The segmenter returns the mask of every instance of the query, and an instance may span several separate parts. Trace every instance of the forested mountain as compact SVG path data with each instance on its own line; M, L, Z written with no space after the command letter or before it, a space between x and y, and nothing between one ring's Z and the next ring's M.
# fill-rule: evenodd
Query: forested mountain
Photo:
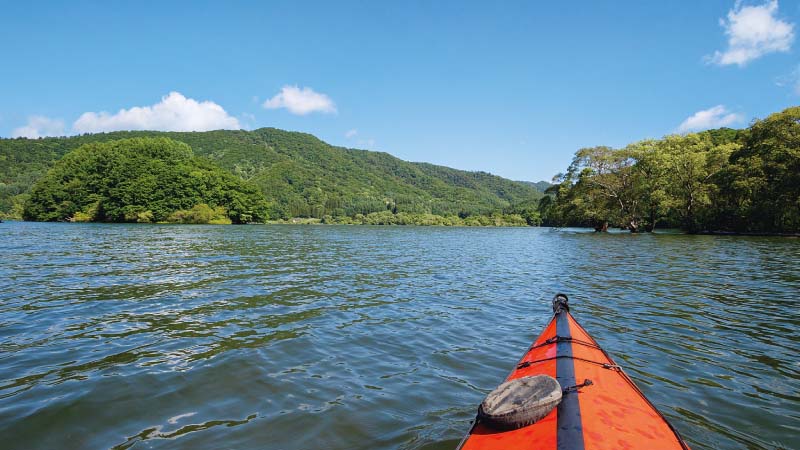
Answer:
M535 186L509 180L483 172L469 172L423 163L406 162L386 153L343 148L329 145L309 134L264 128L251 131L165 132L140 131L93 134L69 137L33 139L0 139L0 214L18 216L33 184L67 153L85 144L130 138L163 137L188 144L195 156L207 159L245 181L258 187L270 204L271 218L310 217L347 217L385 211L467 217L497 213L516 213L516 205L536 203L542 194Z
M519 181L522 183L528 184L528 185L536 187L539 191L543 192L545 191L552 186L552 183L545 181L532 182L530 181Z

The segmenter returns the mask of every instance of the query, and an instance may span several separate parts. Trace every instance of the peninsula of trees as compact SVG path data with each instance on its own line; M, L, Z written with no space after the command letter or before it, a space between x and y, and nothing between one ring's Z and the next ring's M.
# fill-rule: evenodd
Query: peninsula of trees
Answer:
M645 140L617 149L602 146L579 149L566 172L555 177L556 184L546 190L550 195L542 199L538 209L545 223L551 225L591 226L601 232L612 226L633 231L651 231L656 227L679 227L688 233L717 232L794 234L800 232L800 107L793 107L760 120L743 130L721 129L685 135L671 135L659 140Z

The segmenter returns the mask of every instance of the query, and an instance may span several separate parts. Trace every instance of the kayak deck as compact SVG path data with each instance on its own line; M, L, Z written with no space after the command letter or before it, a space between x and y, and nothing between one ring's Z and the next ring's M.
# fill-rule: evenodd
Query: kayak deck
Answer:
M678 434L623 371L570 314L564 297L564 304L508 377L506 381L522 377L544 374L556 378L564 391L561 403L539 422L515 430L499 431L477 421L458 448L463 450L530 449L689 449Z

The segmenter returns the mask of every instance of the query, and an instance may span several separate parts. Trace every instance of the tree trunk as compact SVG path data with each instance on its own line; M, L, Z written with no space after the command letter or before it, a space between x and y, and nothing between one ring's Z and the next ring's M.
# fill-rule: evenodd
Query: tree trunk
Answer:
M655 208L651 208L649 216L649 220L647 224L645 226L645 232L653 232L656 226L657 218L655 210Z

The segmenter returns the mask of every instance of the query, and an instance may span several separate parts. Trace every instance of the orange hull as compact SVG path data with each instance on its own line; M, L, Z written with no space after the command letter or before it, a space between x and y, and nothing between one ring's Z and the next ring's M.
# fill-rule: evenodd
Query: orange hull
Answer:
M579 385L588 379L592 384L564 393L561 403L544 418L534 424L510 431L497 431L477 421L458 448L464 450L565 449L575 450L666 449L689 449L678 434L621 369L569 313L568 307L558 312L506 380L542 374L556 378L563 388Z

